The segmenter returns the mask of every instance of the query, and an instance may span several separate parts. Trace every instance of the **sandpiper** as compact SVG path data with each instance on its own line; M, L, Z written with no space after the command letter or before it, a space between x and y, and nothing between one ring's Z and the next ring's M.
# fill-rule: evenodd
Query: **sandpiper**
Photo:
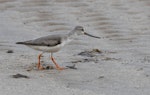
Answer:
M52 55L50 57L53 63L55 64L56 68L56 69L61 70L65 69L64 68L59 66L56 62L54 58L53 57L53 53L57 52L65 45L73 40L76 36L81 35L85 35L96 38L100 39L100 37L94 36L85 32L82 26L76 26L72 31L67 34L63 34L51 35L39 38L32 40L22 42L18 42L15 44L23 44L33 49L40 51L42 51L42 53L38 55L38 61L37 68L41 70L42 69L43 69L42 65L41 64L41 60L40 62L42 54L46 52L48 52Z

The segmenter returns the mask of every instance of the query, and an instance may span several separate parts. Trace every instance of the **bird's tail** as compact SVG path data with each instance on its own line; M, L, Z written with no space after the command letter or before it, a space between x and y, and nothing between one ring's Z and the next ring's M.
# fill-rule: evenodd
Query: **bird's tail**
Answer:
M16 42L16 44L24 44L24 42Z

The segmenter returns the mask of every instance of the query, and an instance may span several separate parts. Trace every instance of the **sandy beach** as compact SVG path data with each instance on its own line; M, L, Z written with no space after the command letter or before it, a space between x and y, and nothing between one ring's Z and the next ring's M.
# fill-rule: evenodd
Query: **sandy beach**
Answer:
M0 0L0 95L149 95L150 91L150 21L150 0ZM34 50L22 45L15 44L16 42L29 40L48 35L62 33L62 34L67 33L73 29L77 25L83 26L86 32L101 37L101 39L97 39L84 36L80 36L71 43L67 45L60 51L54 54L55 57L58 64L63 67L75 65L76 69L68 69L60 71L54 69L42 70L38 70L33 66L38 62L37 57L40 52ZM43 64L47 64L53 66L53 64L49 57L49 53L45 53L42 59ZM27 77L16 78L12 76L17 74L21 74L27 76Z

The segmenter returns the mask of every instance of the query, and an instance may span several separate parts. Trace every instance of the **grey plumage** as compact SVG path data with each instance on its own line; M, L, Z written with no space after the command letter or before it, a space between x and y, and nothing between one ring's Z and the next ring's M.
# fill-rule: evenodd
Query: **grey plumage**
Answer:
M15 44L21 44L28 45L41 46L55 46L59 44L61 44L62 38L58 35L50 35L48 36L43 37L33 40L31 40L22 42L18 42Z

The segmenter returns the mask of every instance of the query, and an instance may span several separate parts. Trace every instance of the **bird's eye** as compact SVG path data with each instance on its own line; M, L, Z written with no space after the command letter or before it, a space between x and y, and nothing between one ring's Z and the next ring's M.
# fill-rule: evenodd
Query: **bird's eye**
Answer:
M84 29L82 29L80 30L84 31Z

